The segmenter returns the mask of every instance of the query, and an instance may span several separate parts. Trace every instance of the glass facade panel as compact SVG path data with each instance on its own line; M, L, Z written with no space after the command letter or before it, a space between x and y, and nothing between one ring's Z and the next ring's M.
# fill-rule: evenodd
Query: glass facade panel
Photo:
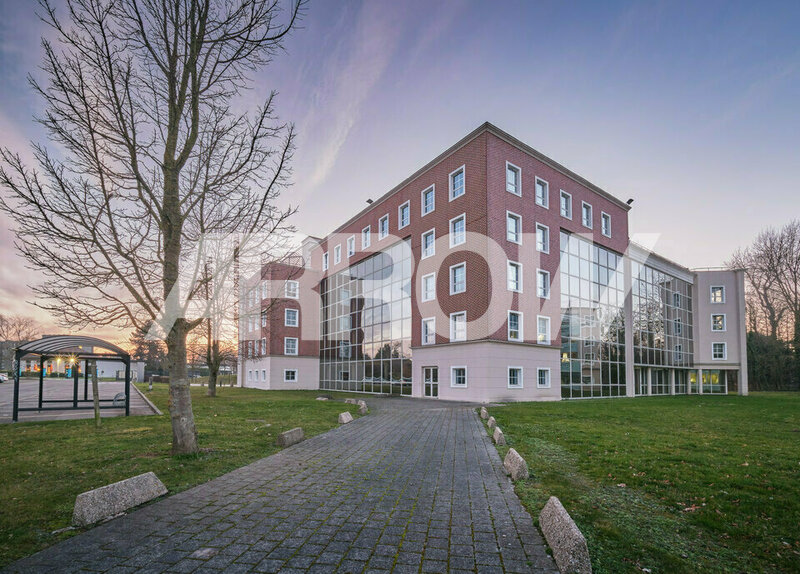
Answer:
M562 315L561 386L563 398L605 397L625 395L625 362L624 289L622 256L576 236L561 231L560 238L561 262L561 311Z
M323 280L321 284L320 365L320 389L411 395L412 374L411 349L411 252L408 242L402 241Z

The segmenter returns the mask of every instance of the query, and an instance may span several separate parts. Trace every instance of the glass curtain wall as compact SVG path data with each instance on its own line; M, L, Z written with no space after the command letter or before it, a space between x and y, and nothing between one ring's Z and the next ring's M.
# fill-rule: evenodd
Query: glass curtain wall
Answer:
M407 242L401 241L381 252L377 253L342 271L323 279L321 283L321 296L320 389L411 395L412 364L411 359L411 251Z
M670 395L670 370L675 370L675 394L685 394L687 390L687 378L693 363L693 346L692 287L689 283L644 264L632 260L631 264L632 282L634 361L636 372L636 395ZM648 394L647 379L648 368L650 372L650 388Z
M605 397L622 396L626 395L624 303L624 270L621 256L582 238L562 231L560 237L561 311L562 315L561 384L563 398Z

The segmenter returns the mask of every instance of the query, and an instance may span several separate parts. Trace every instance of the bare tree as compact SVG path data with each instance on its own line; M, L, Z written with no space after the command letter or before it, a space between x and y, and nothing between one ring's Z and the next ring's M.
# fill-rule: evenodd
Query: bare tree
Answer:
M39 337L41 333L41 329L37 322L31 318L18 315L6 315L0 314L0 369L10 368L11 362L13 361L12 350L21 344L30 341Z
M57 153L40 144L32 146L37 168L29 168L13 150L0 149L0 183L9 191L1 207L19 220L37 221L37 225L18 229L18 249L28 261L45 272L46 281L34 287L38 305L54 314L65 326L110 325L139 328L152 321L163 328L170 374L170 407L173 453L192 453L198 448L187 375L187 334L204 320L186 313L204 288L189 254L204 234L240 233L249 238L281 231L294 210L276 208L276 199L289 182L289 165L294 147L294 128L278 121L273 112L274 93L269 94L256 111L233 112L254 73L268 65L301 15L302 0L293 0L285 11L277 0L67 0L67 19L62 19L48 0L40 0L42 20L51 27L58 44L43 38L44 58L41 77L29 81L46 106L40 119Z
M746 292L746 310L748 317L749 330L753 332L762 332L774 339L779 337L780 330L787 311L786 303L777 285L778 277L770 262L774 258L764 256L764 251L770 248L757 240L754 245L745 249L740 249L735 252L728 263L728 267L744 269L747 281Z

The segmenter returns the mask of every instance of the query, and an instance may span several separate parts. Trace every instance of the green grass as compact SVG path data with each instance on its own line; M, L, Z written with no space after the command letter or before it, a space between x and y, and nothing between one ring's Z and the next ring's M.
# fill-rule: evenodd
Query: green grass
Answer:
M516 483L516 491L535 519L550 495L558 496L586 537L595 573L639 572L645 567L654 573L709 572L800 572L800 394L758 393L748 397L677 397L571 401L555 403L520 403L488 409L503 430L507 440L528 462L532 478Z
M195 456L170 457L171 429L167 412L168 394L167 385L155 384L152 392L146 394L165 414L161 416L143 416L103 419L101 429L96 431L91 420L65 421L0 425L0 467L2 474L0 485L0 566L31 553L71 535L74 531L53 535L53 531L69 526L75 497L79 493L148 471L154 471L172 493L184 490L276 452L275 439L278 433L300 425L308 437L338 426L338 413L348 410L357 417L357 406L314 400L319 391L263 391L252 389L217 387L218 396L212 399L205 396L206 388L192 387L193 406L202 454ZM145 391L147 384L138 386Z

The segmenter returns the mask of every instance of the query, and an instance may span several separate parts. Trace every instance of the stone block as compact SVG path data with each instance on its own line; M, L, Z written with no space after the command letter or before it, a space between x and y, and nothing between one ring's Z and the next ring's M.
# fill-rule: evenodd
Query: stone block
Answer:
M344 400L345 404L351 404L356 405L358 404L358 400L353 398L349 398Z
M591 574L592 570L588 548L585 538L557 497L551 497L539 515L539 525L546 540L552 551L557 566L562 573Z
M480 415L481 419L485 420L489 417L487 409L485 407L481 407L480 411Z
M167 493L167 488L156 476L153 472L149 472L79 494L76 498L73 515L72 523L77 526L87 526L112 517L124 511L154 499Z
M319 401L327 401L330 400L326 397L317 397L316 400Z
M493 429L496 425L497 424L495 418L492 416L491 415L488 419L487 424L490 429Z
M368 412L368 408L366 402L362 400L358 400L359 414L362 415L366 415Z
M514 448L510 448L504 460L504 468L511 476L512 480L516 480L525 479L529 477L528 467L526 462Z
M301 427L297 427L281 433L277 436L276 443L278 447L287 447L298 443L304 440L304 432Z
M353 421L353 418L350 412L345 411L345 412L339 414L338 420L339 424L346 424Z
M494 428L493 439L496 445L506 445L506 441L503 432L498 425Z

